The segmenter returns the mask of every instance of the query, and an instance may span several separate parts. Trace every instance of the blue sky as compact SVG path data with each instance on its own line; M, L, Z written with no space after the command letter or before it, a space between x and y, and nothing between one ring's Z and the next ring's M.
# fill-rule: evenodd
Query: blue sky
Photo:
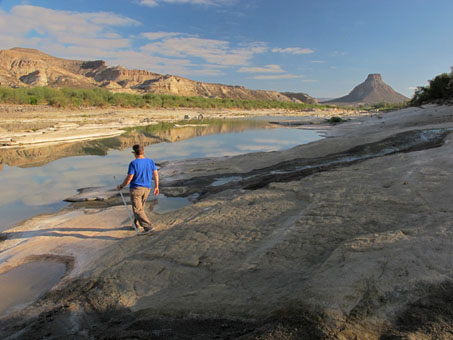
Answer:
M110 66L121 65L125 67L143 69L158 73L177 75L200 81L240 85L255 89L301 92L317 97L338 97L346 94L370 73L381 73L385 82L404 95L411 96L415 87L424 85L437 74L450 71L453 61L453 0L310 0L64 0L34 0L22 1L0 0L0 50L18 46L35 48L58 57L87 60L100 59L106 60Z

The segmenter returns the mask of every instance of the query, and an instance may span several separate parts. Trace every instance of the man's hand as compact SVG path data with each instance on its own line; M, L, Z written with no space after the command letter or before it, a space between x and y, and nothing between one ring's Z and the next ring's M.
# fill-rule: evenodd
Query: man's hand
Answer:
M133 175L132 174L128 174L122 183L118 186L117 185L117 190L119 191L123 188L127 186L131 181L133 179Z
M158 172L159 171L155 170L154 169L153 174L155 184L154 195L159 195L159 177Z

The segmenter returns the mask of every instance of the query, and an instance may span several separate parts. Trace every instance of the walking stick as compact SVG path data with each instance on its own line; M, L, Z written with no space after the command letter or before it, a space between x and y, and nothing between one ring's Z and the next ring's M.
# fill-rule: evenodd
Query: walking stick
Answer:
M119 190L120 194L120 195L128 213L128 215L133 226L136 232L136 234L140 234L139 233L133 218L129 209L126 202L121 190ZM117 181L116 176L113 176L117 184L117 186L119 186L119 182Z

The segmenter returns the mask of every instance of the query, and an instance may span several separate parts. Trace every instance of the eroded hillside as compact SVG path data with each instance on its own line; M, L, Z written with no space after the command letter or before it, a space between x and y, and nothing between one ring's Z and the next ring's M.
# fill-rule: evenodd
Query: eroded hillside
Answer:
M89 61L71 60L54 57L34 49L18 48L0 51L0 86L16 87L33 86L67 87L86 88L101 87L116 92L168 94L183 96L242 99L249 100L269 100L290 102L290 101L311 103L315 101L312 97L289 97L277 91L251 90L241 86L237 86L200 82L172 75L163 75L143 70L132 70L119 66L109 67L103 60Z

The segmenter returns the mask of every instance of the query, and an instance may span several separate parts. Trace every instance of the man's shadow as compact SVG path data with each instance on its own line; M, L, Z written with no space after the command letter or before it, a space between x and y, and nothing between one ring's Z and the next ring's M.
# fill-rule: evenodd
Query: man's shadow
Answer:
M115 231L135 231L131 226L124 226L119 228L97 228L89 227L85 228L81 227L73 228L68 227L66 228L54 228L35 230L31 231L11 232L5 232L1 234L5 235L7 240L20 239L29 239L35 237L74 237L82 239L92 239L109 240L114 241L124 239L110 236L94 235L86 235L79 232L92 232L103 233Z

